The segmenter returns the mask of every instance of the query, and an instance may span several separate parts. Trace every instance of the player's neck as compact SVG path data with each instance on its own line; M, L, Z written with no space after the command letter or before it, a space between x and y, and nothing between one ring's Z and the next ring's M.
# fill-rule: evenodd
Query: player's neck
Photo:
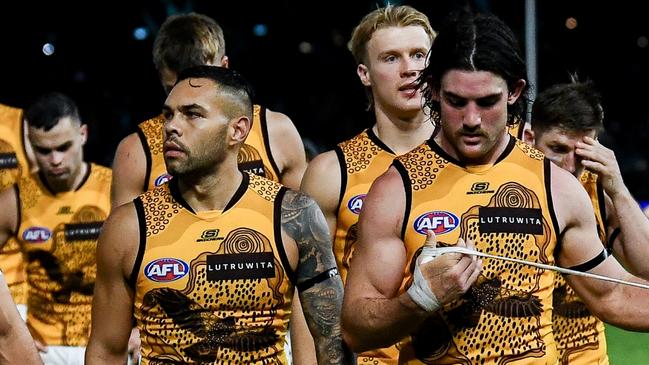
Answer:
M371 128L377 137L391 149L395 154L400 155L410 151L431 137L434 127L430 121L423 112L418 113L408 118L402 118L378 112L376 114L376 124Z
M435 135L434 139L435 143L451 157L455 159L463 165L466 166L471 166L492 165L496 163L496 162L506 150L511 138L514 138L505 129L503 134L493 146L493 147L478 157L471 158L462 154L453 143L453 142L446 137L443 130L439 130L441 131Z
M221 163L219 167L208 174L202 174L199 176L183 176L179 178L178 183L179 190L183 198L192 208L196 212L206 211L223 210L240 186L243 178L242 172L238 168L237 164L225 163Z

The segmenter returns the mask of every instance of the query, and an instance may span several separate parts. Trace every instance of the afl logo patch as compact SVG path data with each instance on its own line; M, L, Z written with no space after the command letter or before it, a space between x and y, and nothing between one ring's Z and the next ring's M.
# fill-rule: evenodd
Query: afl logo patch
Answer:
M459 218L455 215L449 212L443 211L431 211L421 215L415 220L413 228L419 233L425 235L428 230L432 230L437 235L448 233L455 229L459 224Z
M51 235L51 231L44 227L31 227L23 232L22 237L24 241L31 243L41 243L46 241L50 239Z
M362 208L363 204L363 200L366 195L367 194L362 194L354 196L350 199L347 205L349 210L353 213L358 215L360 212Z
M144 270L145 276L150 280L157 282L169 282L177 280L185 276L189 270L188 264L179 259L171 258L161 258L150 262L146 266Z
M157 187L171 180L172 176L166 173L164 173L156 178L154 182L155 187Z

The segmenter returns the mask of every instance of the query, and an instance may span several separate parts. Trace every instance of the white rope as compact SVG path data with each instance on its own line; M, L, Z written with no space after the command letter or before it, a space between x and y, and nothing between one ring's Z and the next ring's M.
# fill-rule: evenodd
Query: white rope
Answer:
M580 276L627 285L645 289L649 289L649 285L627 281L606 276L579 271L560 267L518 259L494 255L483 253L476 250L472 250L465 247L438 247L428 249L432 257L425 261L428 261L434 257L447 253L459 253L474 256L496 259L518 263L535 267L542 269L556 271L561 273Z

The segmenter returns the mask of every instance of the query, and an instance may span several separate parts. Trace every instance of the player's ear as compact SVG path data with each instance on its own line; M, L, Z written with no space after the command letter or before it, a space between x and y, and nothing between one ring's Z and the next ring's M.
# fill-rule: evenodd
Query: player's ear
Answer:
M515 84L512 90L509 90L507 102L509 105L513 105L517 100L520 96L526 84L526 80L520 79Z
M369 72L369 70L367 66L363 64L359 64L357 67L357 74L359 77L363 85L369 87L372 85L371 78Z

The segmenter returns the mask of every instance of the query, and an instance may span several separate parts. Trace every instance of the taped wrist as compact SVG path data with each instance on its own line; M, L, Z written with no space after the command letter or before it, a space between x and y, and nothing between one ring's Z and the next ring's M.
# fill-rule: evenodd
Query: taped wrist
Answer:
M412 285L407 291L408 294L415 303L427 312L432 312L436 311L442 306L431 289L428 283L423 276L419 268L420 262L416 262L415 267L413 281ZM428 261L431 259L427 257Z

